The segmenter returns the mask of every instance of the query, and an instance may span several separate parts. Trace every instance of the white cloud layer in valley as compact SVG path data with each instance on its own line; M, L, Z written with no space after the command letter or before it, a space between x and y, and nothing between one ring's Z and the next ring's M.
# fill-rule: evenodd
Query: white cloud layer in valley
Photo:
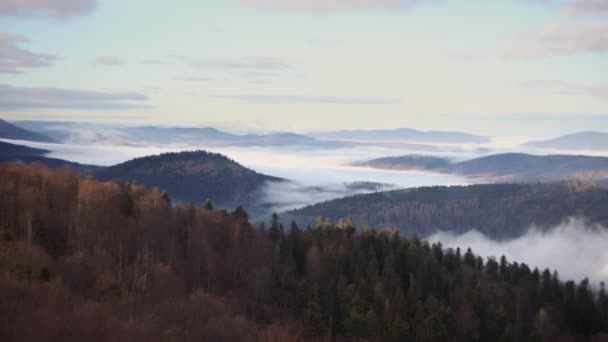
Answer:
M475 230L459 235L449 232L442 232L431 235L428 239L434 242L440 241L444 247L456 248L460 247L463 251L470 246L475 254L485 257L495 256L498 261L503 254L510 261L524 262L532 269L537 266L541 271L547 267L553 270L557 270L562 280L572 280L579 281L587 277L597 285L601 281L608 282L608 228L600 225L589 225L581 218L571 218L570 220L548 230L543 230L533 227L524 235L515 239L504 241L493 240Z

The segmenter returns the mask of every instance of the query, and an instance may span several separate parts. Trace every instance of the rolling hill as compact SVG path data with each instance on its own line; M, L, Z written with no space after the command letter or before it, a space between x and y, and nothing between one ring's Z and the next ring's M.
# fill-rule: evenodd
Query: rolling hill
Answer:
M542 141L532 141L526 143L523 145L531 147L552 149L571 150L604 150L608 149L608 133L589 131L585 131L558 137L553 139Z
M191 151L193 152L168 153L134 159L117 165L103 168L93 173L98 180L107 180L118 179L128 182L133 181L140 184L157 187L168 192L173 201L201 203L209 198L217 207L232 208L245 203L249 203L252 196L268 181L281 181L281 179L257 173L220 154L210 153L203 151Z
M41 142L54 142L54 140L46 135L27 130L23 128L0 119L0 139L23 140Z
M81 164L64 160L46 157L45 155L51 151L3 142L0 141L0 164L13 163L24 165L25 164L38 163L42 164L49 168L54 169L62 167L69 167L83 173L89 173L101 168L97 166Z
M405 156L389 157L384 157L366 161L353 163L354 166L366 166L380 169L401 170L420 170L437 171L437 172L446 170L451 166L451 162L448 158L420 155L403 155Z
M45 154L51 152L47 150L18 145L0 141L0 157L23 156L41 156Z
M550 155L542 156L519 153L505 153L482 157L465 161L453 163L448 159L437 157L410 155L395 157L387 157L354 164L360 166L367 166L384 169L411 170L423 170L461 175L485 181L498 182L550 182L573 179L578 180L592 181L608 185L608 158L577 155Z
M281 228L275 218L266 229L251 224L241 209L231 213L171 204L161 192L119 182L98 182L73 172L55 172L38 167L0 166L0 284L0 341L7 341L266 341L270 342L321 341L604 341L608 328L608 296L603 284L598 288L593 281L565 276L561 265L553 271L544 265L498 255L488 258L465 245L446 248L441 243L364 227L357 232L353 223L323 224L313 229ZM573 259L573 268L582 262Z
M69 167L81 173L88 174L102 181L119 180L126 182L134 182L166 191L175 202L191 202L200 204L209 198L217 208L233 209L240 204L247 204L248 209L253 217L268 213L269 208L277 204L260 201L260 192L267 181L282 183L283 179L260 174L239 164L223 155L201 151L169 153L138 158L117 165L106 167L81 164L60 159L50 158L45 156L49 151L0 142L0 164L11 163L24 164L39 163L51 169L56 169L62 167Z
M400 232L408 234L415 232L427 236L438 231L451 231L459 234L475 228L491 238L506 239L521 236L534 224L543 229L557 225L572 216L586 217L592 222L608 224L608 188L581 182L564 182L544 184L485 184L466 186L445 187L441 186L399 190L348 197L309 206L281 214L286 221L294 220L301 225L313 224L319 216L326 217L333 221L350 216L357 225L369 225L375 227L397 228Z

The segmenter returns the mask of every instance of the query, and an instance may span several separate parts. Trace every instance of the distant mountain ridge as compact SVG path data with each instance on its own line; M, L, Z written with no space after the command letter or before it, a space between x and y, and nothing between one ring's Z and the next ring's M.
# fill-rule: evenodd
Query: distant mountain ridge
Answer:
M426 156L408 155L396 157L385 157L355 164L361 166L369 166L384 169L421 170L456 174L494 182L549 182L572 179L593 181L601 183L608 184L608 157L598 157L578 155L550 155L542 156L519 153L502 153L454 163L446 158Z
M4 120L0 119L0 139L22 140L40 142L55 142L53 139L43 134L31 131L10 123Z
M373 141L402 141L432 143L486 143L490 141L488 137L461 132L443 131L423 131L407 128L397 128L399 129L375 130L346 130L323 132L311 134L311 136L325 139L348 140Z
M585 131L558 137L553 139L542 141L532 141L526 143L523 145L531 147L552 149L571 150L608 150L608 133L592 131Z
M225 132L212 127L169 127L147 126L126 126L69 122L25 121L17 121L21 126L44 133L61 142L90 144L95 143L148 145L153 144L185 144L202 147L223 146L248 147L252 146L269 147L283 147L290 146L326 149L344 148L364 146L395 147L412 150L427 151L434 151L440 148L430 143L454 143L487 142L489 138L456 132L425 132L408 129L402 129L391 131L374 131L378 135L386 135L386 138L354 139L338 137L334 138L329 138L320 133L315 135L286 132L278 132L262 134L237 134ZM409 132L404 136L401 132ZM454 149L454 145L449 148Z

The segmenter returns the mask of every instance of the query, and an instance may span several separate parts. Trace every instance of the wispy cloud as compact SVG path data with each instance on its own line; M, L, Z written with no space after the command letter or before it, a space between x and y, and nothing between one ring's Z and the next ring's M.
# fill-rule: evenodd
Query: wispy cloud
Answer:
M502 241L495 241L474 230L461 235L457 235L449 232L440 232L427 238L431 241L441 241L444 246L452 248L459 247L463 249L471 247L475 253L484 256L499 259L503 254L510 260L515 260L526 263L532 267L557 269L560 275L566 279L581 280L588 276L593 282L608 281L608 252L605 247L608 242L608 230L603 226L590 224L579 218L572 218L558 226L547 229L540 229L534 226L524 235L512 240Z
M225 95L215 96L218 98L228 99L255 103L270 104L325 104L348 105L385 105L400 104L399 100L395 98L359 97L322 96L296 95L271 95L249 94L238 94L234 95Z
M30 68L47 67L52 66L53 62L60 58L57 56L49 54L32 52L19 46L30 41L24 36L0 32L0 73L10 73L14 74L23 73L22 68Z
M572 0L567 4L563 10L563 14L574 16L589 16L608 15L608 1L604 0Z
M406 7L425 2L430 2L435 3L442 0L335 0L331 1L325 0L234 0L243 5L254 8L275 10L292 11L339 11L352 10L375 9L381 9L392 10Z
M510 41L503 51L506 56L511 57L538 57L559 54L569 54L585 52L590 53L603 53L608 52L608 23L594 23L580 24L564 24L547 26L539 30L527 33Z
M145 108L150 106L146 104L148 97L140 93L124 92L110 92L66 89L62 88L28 87L16 87L8 85L0 85L0 109L7 110L50 109L87 109L96 110Z
M276 58L268 57L246 57L248 58L234 59L189 59L189 64L194 67L207 68L218 68L242 70L276 70L287 69L291 67L291 64Z
M100 56L95 59L94 62L95 65L110 66L118 66L123 64L123 61L119 58L115 56Z
M608 85L584 85L561 81L553 80L540 80L538 81L528 81L515 83L514 86L518 87L522 87L530 89L545 89L560 95L580 95L598 97L604 98L608 97Z
M191 82L213 82L218 81L212 78L204 77L188 76L186 77L175 77L175 80Z
M65 19L85 15L93 11L97 5L97 0L2 0L0 3L0 16L35 17L47 17Z
M200 58L181 55L171 55L163 58L152 58L144 60L143 63L147 65L162 65L185 66L195 68L220 69L242 72L248 72L267 73L276 72L293 68L293 64L277 58L266 56L260 56L225 58Z
M148 65L164 65L162 66L171 65L175 64L161 59L155 58L150 58L152 59L147 59L143 60L143 64Z

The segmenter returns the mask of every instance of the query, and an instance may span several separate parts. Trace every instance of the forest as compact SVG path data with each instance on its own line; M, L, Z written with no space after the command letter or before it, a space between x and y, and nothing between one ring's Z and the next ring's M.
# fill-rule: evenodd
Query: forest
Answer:
M415 235L402 235L395 229L376 230L366 226L357 228L351 219L319 220L316 224L300 228L295 222L284 227L276 214L268 222L253 226L244 207L237 207L234 211L214 210L212 202L173 205L167 193L126 182L95 180L64 167L53 171L39 164L25 166L11 164L0 166L0 341L195 341L576 341L608 341L608 297L605 286L561 279L556 270L539 270L500 256L483 259L466 247L445 250L440 243L430 244Z
M593 223L608 224L608 188L588 182L576 181L554 183L518 184L480 184L465 186L436 186L397 190L352 196L316 204L281 214L285 219L294 220L302 225L314 224L320 215L334 221L349 215L357 225L367 225L383 228L394 228L405 234L417 233L424 237L439 231L451 231L457 233L463 233L475 229L494 239L507 239L522 236L533 224L540 229L547 229L560 224L570 217L583 217Z

